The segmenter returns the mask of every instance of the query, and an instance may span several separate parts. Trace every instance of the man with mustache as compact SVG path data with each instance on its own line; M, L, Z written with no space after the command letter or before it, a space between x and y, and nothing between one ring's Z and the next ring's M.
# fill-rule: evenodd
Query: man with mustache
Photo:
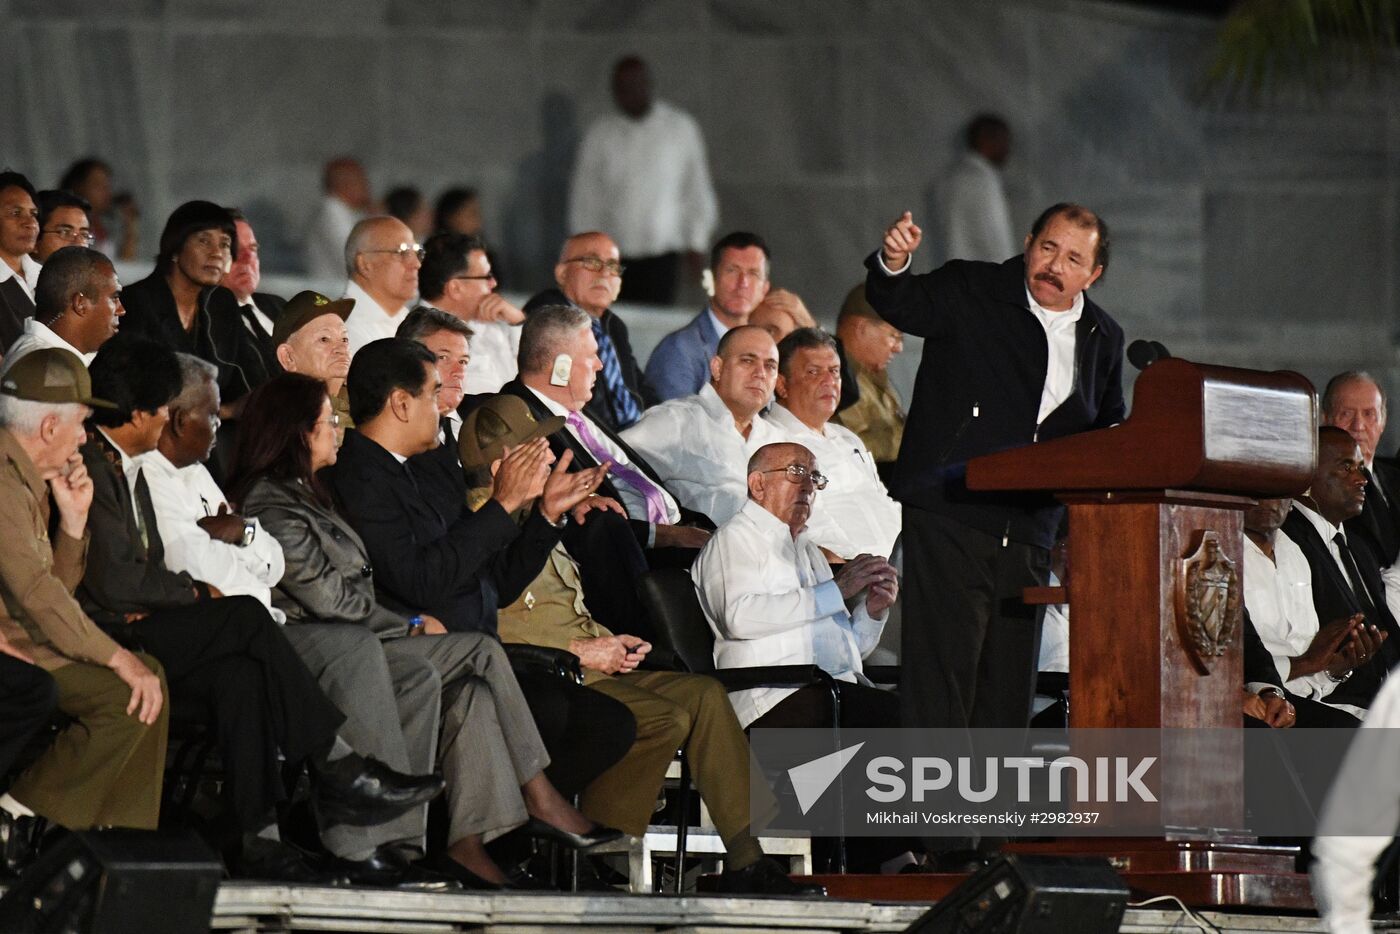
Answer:
M954 260L927 274L911 274L911 259L923 236L907 211L886 230L881 249L867 257L866 297L880 316L903 331L926 338L891 493L903 504L904 590L903 664L921 666L926 675L902 687L906 727L1023 727L1029 717L1039 627L1036 611L1020 602L1023 587L1044 584L1062 508L1050 497L968 492L964 482L966 462L978 455L1113 425L1125 414L1121 383L1124 337L1120 326L1084 293L1108 267L1110 241L1106 223L1084 206L1062 202L1043 211L1024 240L1024 253L999 264Z

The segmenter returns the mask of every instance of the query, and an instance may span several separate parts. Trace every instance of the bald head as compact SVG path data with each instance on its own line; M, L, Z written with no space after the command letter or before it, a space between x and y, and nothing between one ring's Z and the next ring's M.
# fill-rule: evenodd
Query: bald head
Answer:
M826 483L818 471L815 457L805 446L795 443L776 443L765 445L753 453L748 464L748 497L786 525L795 539L805 526L811 514L818 483Z
M595 231L576 234L565 241L555 268L556 282L570 302L586 310L594 317L600 317L616 300L621 287L620 252L615 242L605 233Z
M710 365L711 381L715 391L730 410L741 432L746 432L754 417L772 398L778 370L778 351L773 339L765 329L751 324L731 329L721 339Z
M420 248L407 224L390 216L377 216L361 220L355 225L347 239L345 255L348 276L385 307L394 310L411 300L417 292L418 272L422 264L418 254Z

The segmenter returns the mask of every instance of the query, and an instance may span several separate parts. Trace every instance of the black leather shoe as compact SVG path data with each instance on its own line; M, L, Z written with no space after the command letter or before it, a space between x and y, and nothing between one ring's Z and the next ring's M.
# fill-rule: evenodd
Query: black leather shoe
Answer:
M463 887L453 878L445 874L406 860L391 847L381 846L367 859L355 861L341 860L337 862L337 869L349 879L350 884L414 891L439 892L458 891Z
M559 828L535 817L530 817L523 829L528 836L561 844L577 850L583 850L619 839L624 835L622 831L601 825L595 825L594 829L585 833L576 833Z
M0 878L16 878L34 861L38 853L38 844L43 832L44 819L36 816L16 817L0 808Z
M244 839L242 850L236 866L236 878L302 885L346 885L346 876L320 867L313 856L292 845L281 841L249 836Z
M825 886L810 884L800 884L793 882L777 863L770 858L764 857L742 869L723 871L718 877L714 892L728 894L775 895L794 897L807 896L826 896Z
M382 823L428 802L442 792L446 784L441 774L407 775L396 771L378 760L353 753L319 767L317 771L318 782L315 801L318 816L325 822L366 826Z

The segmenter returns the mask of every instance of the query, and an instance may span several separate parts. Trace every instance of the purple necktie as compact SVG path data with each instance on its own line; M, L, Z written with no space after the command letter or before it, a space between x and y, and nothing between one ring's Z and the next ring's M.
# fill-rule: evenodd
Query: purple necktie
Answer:
M597 438L579 413L571 411L566 418L567 424L571 427L598 464L613 461L609 472L614 477L632 488L645 497L647 505L648 522L664 524L670 520L662 491L643 474L629 465L617 463L613 454Z

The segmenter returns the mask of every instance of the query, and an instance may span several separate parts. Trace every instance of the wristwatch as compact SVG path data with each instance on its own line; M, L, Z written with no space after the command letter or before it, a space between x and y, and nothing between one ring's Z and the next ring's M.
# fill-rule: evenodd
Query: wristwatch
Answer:
M238 547L247 547L253 542L256 534L257 528L256 521L249 519L245 519L243 535Z

